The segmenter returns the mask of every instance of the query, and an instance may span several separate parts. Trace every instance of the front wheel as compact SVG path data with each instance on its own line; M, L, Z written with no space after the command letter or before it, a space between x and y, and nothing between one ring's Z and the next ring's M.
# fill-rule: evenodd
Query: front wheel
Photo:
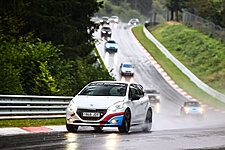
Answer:
M120 133L128 133L130 128L131 113L130 110L126 110L124 114L122 125L118 127Z
M66 127L69 133L70 132L76 133L78 129L79 126L77 126L69 124L66 123Z
M151 109L148 109L146 116L145 123L143 125L143 131L148 132L151 130L152 126L152 113Z

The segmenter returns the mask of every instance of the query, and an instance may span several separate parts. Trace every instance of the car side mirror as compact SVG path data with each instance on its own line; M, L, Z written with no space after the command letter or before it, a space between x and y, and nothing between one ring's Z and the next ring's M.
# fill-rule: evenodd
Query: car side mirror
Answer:
M134 93L131 97L132 102L134 100L139 100L140 98L141 97L135 94Z

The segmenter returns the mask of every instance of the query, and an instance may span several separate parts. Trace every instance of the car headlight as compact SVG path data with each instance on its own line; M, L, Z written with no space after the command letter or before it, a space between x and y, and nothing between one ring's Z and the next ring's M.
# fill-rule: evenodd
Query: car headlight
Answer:
M190 109L188 107L184 107L184 111L187 113L188 113Z
M108 32L108 34L111 34L111 32Z
M106 48L109 48L111 46L107 45L106 44Z
M120 102L117 102L109 107L108 106L108 111L114 111L112 112L119 110L117 109L122 109L123 107L124 102L122 101L118 101Z
M76 112L77 108L77 106L75 105L73 100L71 100L68 106L68 108L71 112L72 111Z
M115 48L118 49L118 45L115 45Z
M121 72L126 72L126 70L122 69Z
M106 33L106 31L102 31L102 33Z
M156 99L160 99L160 96L156 96Z
M201 106L199 109L200 114L201 113L205 112L204 111L204 110Z

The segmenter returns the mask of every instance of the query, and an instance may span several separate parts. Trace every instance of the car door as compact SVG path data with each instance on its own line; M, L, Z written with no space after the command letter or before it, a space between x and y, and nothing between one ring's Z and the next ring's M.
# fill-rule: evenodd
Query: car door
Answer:
M132 119L132 121L131 119L132 124L139 124L141 121L142 123L143 117L140 115L144 114L141 112L143 112L142 108L143 110L143 103L141 99L141 98L137 100L131 100L132 95L138 95L139 97L139 92L138 88L136 84L131 84L129 88L129 98L131 102L131 105L130 106L132 110L131 109L132 115L131 113Z
M139 117L141 121L145 121L146 115L147 110L149 105L149 101L147 97L144 96L143 86L142 86L139 84L137 84L137 87L140 99L140 104L141 102L140 108L141 110L139 115L141 115Z

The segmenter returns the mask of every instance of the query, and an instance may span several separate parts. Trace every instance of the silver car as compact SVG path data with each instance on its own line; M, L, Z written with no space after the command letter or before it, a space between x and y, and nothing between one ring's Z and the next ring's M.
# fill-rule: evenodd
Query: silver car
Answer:
M133 76L134 74L134 68L132 64L128 62L124 62L126 63L121 63L120 68L120 74L123 76Z

